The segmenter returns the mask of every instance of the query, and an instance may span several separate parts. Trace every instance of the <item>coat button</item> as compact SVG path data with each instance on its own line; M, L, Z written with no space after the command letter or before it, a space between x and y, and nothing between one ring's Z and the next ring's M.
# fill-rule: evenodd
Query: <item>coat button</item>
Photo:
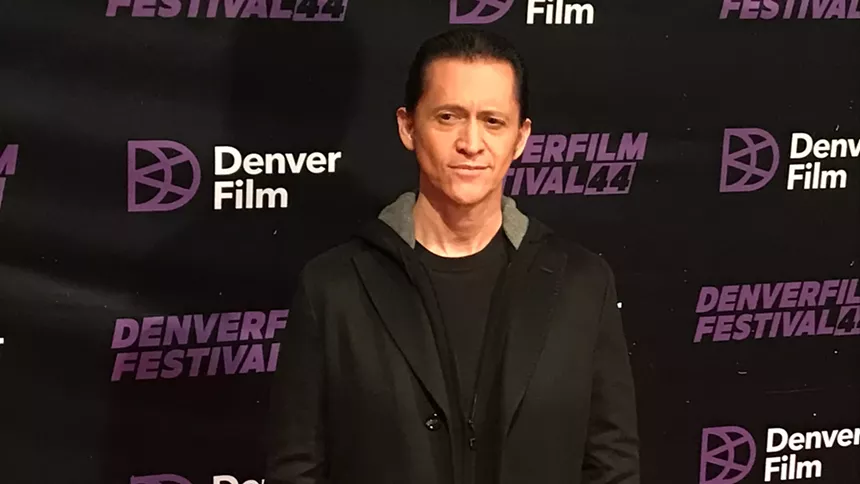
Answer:
M433 431L438 430L441 425L441 421L438 414L434 413L433 415L428 418L425 422L425 426L428 430Z

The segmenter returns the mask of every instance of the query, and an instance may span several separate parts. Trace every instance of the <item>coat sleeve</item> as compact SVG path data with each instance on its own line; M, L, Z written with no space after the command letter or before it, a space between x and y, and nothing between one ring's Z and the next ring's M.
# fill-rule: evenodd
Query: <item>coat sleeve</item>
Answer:
M635 393L631 368L617 300L614 275L606 263L602 261L607 276L599 332L593 358L593 373L591 405L585 454L583 464L583 484L636 484L640 483L639 458L639 447Z
M298 288L294 296L285 328L279 332L280 347L278 364L272 380L270 392L267 452L265 480L268 484L326 484L325 434L324 383L324 360L321 328L308 297L304 276L300 278Z

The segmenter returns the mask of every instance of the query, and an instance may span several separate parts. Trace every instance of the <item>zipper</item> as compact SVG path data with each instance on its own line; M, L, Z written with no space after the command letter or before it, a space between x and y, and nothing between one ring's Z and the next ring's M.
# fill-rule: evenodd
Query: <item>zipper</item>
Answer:
M472 399L470 411L466 421L467 425L467 441L468 449L465 450L465 483L472 484L476 483L476 445L477 441L476 436L475 421L477 393L474 393Z
M475 417L477 397L477 392L473 396L470 412L469 416L467 421L470 432L469 433L469 448L474 451L476 447L476 434L474 422Z

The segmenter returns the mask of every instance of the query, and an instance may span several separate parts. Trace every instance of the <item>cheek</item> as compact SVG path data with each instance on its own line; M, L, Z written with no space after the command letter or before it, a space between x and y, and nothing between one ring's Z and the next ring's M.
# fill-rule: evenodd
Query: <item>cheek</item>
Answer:
M498 166L509 164L516 154L517 145L516 144L517 140L516 136L504 135L506 136L498 136L489 143L490 150Z
M442 167L446 162L451 150L453 150L453 143L444 136L435 135L423 136L416 142L416 155L422 167L426 170L435 171Z

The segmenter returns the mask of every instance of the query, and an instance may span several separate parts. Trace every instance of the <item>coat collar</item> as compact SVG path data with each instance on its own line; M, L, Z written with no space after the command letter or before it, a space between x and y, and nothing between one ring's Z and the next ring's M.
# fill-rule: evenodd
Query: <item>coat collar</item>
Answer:
M419 295L408 275L394 264L391 259L379 253L369 252L362 252L353 257L355 266L364 287L383 324L413 372L422 385L445 415L451 417L451 411L440 359L428 314Z
M500 362L502 369L502 423L505 433L510 427L517 409L521 402L543 349L567 263L566 253L547 240L549 229L537 220L529 219L526 231L518 238L519 248L514 251L511 263L504 280L504 288L498 301L502 335L494 356L489 351L490 365L483 365L479 380L486 382L492 380ZM354 256L354 262L363 284L382 322L422 386L448 418L452 418L449 392L447 391L440 358L428 313L416 288L417 279L409 273L415 270L415 255L402 234L392 235L399 229L381 220L365 229L364 236L386 252L364 251Z
M415 247L414 223L412 210L417 198L417 191L409 191L402 194L395 200L384 208L380 213L378 218L394 230L411 249ZM502 227L508 239L515 249L519 249L523 239L527 232L529 224L529 218L518 209L515 202L511 197L502 196Z

